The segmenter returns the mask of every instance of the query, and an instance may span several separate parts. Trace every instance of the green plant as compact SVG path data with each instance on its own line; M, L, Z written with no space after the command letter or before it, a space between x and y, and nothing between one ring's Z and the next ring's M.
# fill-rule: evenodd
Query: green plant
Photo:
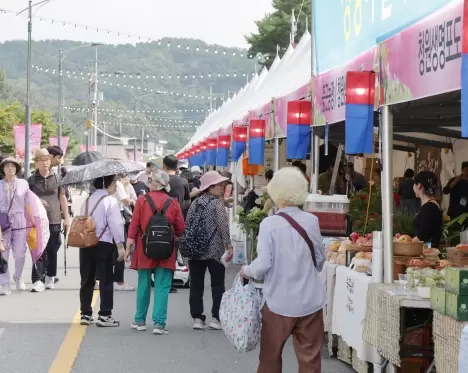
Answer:
M468 224L468 213L465 213L447 222L444 227L443 235L446 245L451 246L455 246L460 243L460 233L467 228Z
M247 214L241 206L237 206L236 210L237 216L237 221L242 230L246 233L249 239L253 240L252 259L253 261L257 256L257 239L261 222L265 219L268 215L260 209L256 207L252 208Z

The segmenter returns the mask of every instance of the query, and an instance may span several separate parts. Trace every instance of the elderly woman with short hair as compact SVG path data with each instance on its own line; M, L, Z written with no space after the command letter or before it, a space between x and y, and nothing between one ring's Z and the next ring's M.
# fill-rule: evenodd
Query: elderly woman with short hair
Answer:
M185 225L182 211L176 198L169 201L169 175L162 170L154 170L148 176L148 181L147 185L150 191L145 195L138 198L136 202L128 232L126 259L130 257L130 246L136 244L131 263L131 269L137 270L138 276L136 311L132 328L139 331L146 331L146 318L150 302L151 278L154 273L154 300L152 317L153 321L153 334L161 335L168 333L166 326L168 302L168 298L172 283L173 273L176 268L176 249L169 258L164 260L155 260L146 256L143 250L143 245L140 232L145 232L150 219L153 215L153 209L148 200L152 201L156 209L163 212L169 223L176 238L180 237L185 229Z
M299 365L299 372L321 373L321 353L324 331L322 311L326 304L326 293L319 276L325 260L324 249L317 217L299 209L308 196L307 181L299 170L293 167L286 167L275 173L267 188L269 195L278 209L278 213L263 220L260 226L257 248L258 256L250 265L243 267L240 273L244 278L264 279L264 304L262 312L262 323L260 357L258 373L282 373L282 349L291 334Z

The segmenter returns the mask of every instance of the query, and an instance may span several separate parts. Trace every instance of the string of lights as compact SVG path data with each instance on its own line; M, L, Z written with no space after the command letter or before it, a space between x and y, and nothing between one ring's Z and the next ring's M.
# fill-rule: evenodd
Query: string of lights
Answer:
M199 126L197 125L178 125L156 124L141 123L127 122L121 122L105 121L101 121L97 124L102 124L107 126L111 125L120 126L128 126L142 128L140 127L151 128L173 129L188 130L193 130L193 131L197 130Z
M211 72L203 74L197 73L191 73L161 74L139 73L140 72L133 73L129 73L117 71L118 72L102 72L98 74L99 77L109 79L118 79L122 80L127 79L145 80L168 79L174 79L178 80L189 79L205 79L217 77L229 78L246 77L254 76L255 73L220 72ZM92 80L95 74L94 73L75 70L64 69L61 76L65 76L71 79L79 79L77 78ZM48 73L55 75L59 75L59 72L54 68L50 68L32 65L32 68L36 71Z
M202 53L209 53L217 55L222 55L253 59L255 56L247 54L245 50L237 48L225 48L220 46L210 45L192 45L182 42L172 43L164 39L156 39L148 36L144 36L131 33L106 29L98 27L58 20L40 16L33 16L34 20L38 18L39 22L53 24L58 26L79 29L99 34L116 36L126 40L125 43L156 43L158 46ZM10 15L18 17L22 15L17 12L7 9L0 9L0 15Z
M151 109L149 110L136 110L136 113L150 114L153 113L163 114L170 113L186 113L190 112L195 113L208 113L209 109L202 108L198 109L180 109L158 110ZM135 110L113 109L109 109L99 108L98 111L100 113L135 113ZM73 111L85 112L89 112L91 109L83 107L78 107L64 106L64 110L65 109Z

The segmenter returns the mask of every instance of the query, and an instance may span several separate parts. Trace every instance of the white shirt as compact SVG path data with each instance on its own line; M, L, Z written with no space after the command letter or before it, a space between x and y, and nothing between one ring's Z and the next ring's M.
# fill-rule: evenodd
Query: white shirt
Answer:
M296 207L290 207L277 211L287 213L305 229L314 245L318 269L315 268L310 250L306 242L284 217L274 215L263 220L260 226L257 248L258 256L251 264L244 269L246 275L258 279L264 278L264 300L272 312L286 317L303 317L316 312L325 307L327 301L326 292L319 275L325 261L325 253L317 217Z
M112 196L116 199L119 204L119 208L121 212L124 208L122 201L129 198L129 197L126 192L125 189L124 185L119 181L117 181L116 184L116 191Z
M145 171L141 173L138 177L138 181L140 181L144 183L146 185L148 183L148 179L150 174L149 174Z
M92 217L95 223L96 229L96 233L98 237L102 234L100 241L112 243L114 240L116 244L125 243L124 227L117 200L108 194L107 190L98 189L89 197L88 208L88 213L91 213L98 200L103 196L105 196L94 211ZM81 208L80 214L83 216L85 215L86 202L84 202Z

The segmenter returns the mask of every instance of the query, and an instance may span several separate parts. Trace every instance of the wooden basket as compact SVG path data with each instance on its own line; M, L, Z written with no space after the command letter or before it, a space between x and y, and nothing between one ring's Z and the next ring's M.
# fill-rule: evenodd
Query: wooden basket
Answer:
M372 245L361 245L353 244L349 244L347 245L346 246L346 251L350 251L365 252L372 252Z
M416 257L421 255L423 250L424 244L424 242L413 242L409 243L399 242L393 242L393 247L394 255L397 256L407 256Z

